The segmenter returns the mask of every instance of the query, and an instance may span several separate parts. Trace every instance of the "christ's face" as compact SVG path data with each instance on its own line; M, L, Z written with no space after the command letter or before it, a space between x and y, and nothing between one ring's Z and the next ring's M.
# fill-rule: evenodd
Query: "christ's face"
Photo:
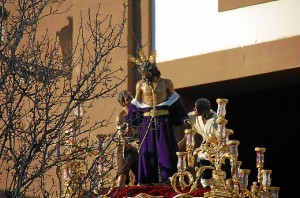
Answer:
M152 73L150 72L152 71L143 70L145 71L141 71L142 79L146 81L152 81L153 77Z

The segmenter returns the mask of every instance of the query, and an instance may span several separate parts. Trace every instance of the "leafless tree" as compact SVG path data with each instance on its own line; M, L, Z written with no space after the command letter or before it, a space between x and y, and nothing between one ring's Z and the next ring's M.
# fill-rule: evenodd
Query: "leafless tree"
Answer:
M0 36L1 40L0 51L0 169L0 185L5 187L5 197L23 197L29 193L34 196L53 197L65 197L66 191L62 181L57 183L53 180L51 185L45 183L51 176L49 171L57 168L57 177L62 178L61 173L68 168L79 168L81 162L86 162L89 154L91 159L89 164L84 163L83 172L77 171L76 184L68 182L70 189L68 193L75 196L86 196L81 193L91 193L98 189L99 181L103 181L112 166L112 156L108 156L107 153L112 153L113 148L109 147L114 138L103 138L108 141L105 146L100 142L92 144L89 139L94 131L111 123L109 117L92 124L79 114L75 118L72 112L76 109L92 107L95 101L114 96L118 90L118 86L126 80L122 67L112 68L112 51L125 47L122 41L122 35L126 20L127 5L124 4L123 19L115 25L110 14L104 14L100 4L97 14L88 13L87 22L82 19L78 31L77 38L73 39L74 44L68 45L61 42L62 32L58 32L54 39L47 33L40 35L38 28L42 19L68 11L68 9L61 10L62 5L68 0L1 0L0 5L1 29ZM99 174L99 161L107 164L108 169ZM54 186L59 186L60 192L54 192ZM9 8L14 10L5 9L8 17L4 18L4 8ZM97 179L97 184L92 181ZM72 23L71 17L68 23ZM73 71L77 71L76 76Z

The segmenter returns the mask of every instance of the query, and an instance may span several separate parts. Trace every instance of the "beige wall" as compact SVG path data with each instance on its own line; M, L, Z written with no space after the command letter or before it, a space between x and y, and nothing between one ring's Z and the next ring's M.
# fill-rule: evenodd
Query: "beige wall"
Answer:
M263 74L292 69L300 67L300 36L293 37L255 45L216 52L177 60L159 63L158 66L164 76L173 80L176 88L183 88L210 83L223 81L258 75Z
M98 9L100 9L100 17L103 18L107 16L105 15L113 14L112 20L112 24L121 23L122 17L122 11L123 9L121 1L113 1L106 0L102 1L88 1L88 3L83 1L76 1L72 10L72 15L74 18L74 33L73 42L75 45L79 27L80 16L80 12L84 13L83 14L83 20L87 20L87 15L89 8L92 15L95 15ZM116 111L120 111L121 108L117 101L116 97L114 98L108 98L96 100L91 109L86 109L86 114L91 118L90 122L98 121L102 119L108 119L111 115L114 123L114 116L116 115ZM112 70L119 68L121 66L124 70L124 71L119 78L123 78L128 74L127 57L127 31L125 28L123 35L123 39L122 44L125 48L114 50L110 57L112 58L112 62L111 66ZM113 133L116 125L112 124L105 128L100 131L95 132L95 135L99 133ZM119 87L120 90L128 88L126 82ZM77 71L75 70L73 74L75 79L77 74L78 75ZM85 31L86 36L88 36L90 32ZM100 2L101 3L101 7L98 7ZM105 28L107 24L103 24ZM113 111L115 113L112 115Z
M123 1L102 0L100 1L78 1L68 0L63 5L62 9L70 8L70 10L60 15L54 15L42 20L38 28L39 34L41 35L47 31L51 38L55 38L57 34L61 34L65 44L69 47L75 44L80 23L80 14L82 11L83 23L87 20L87 13L89 8L93 16L97 11L100 2L101 5L100 10L101 17L104 18L106 15L113 14L112 24L120 23L122 18ZM113 133L115 130L115 117L120 110L122 109L118 102L116 97L108 98L96 100L93 104L93 108L89 109L85 108L85 116L90 118L88 122L92 124L96 121L111 118L110 123L107 127L94 132L91 136L90 141L95 141L94 135L98 134ZM128 31L127 23L122 39L122 44L124 48L116 50L111 54L112 60L111 68L114 69L121 67L125 70L119 78L124 78L128 73L127 49ZM52 177L55 182L59 182L56 173L56 167L51 170L47 173ZM127 88L128 81L126 81L119 87L119 91ZM50 187L52 183L51 177L50 179L46 184L46 188ZM2 180L0 189L4 189L5 185ZM73 73L73 78L77 77L76 69ZM58 184L54 186L54 190L58 190ZM72 18L73 24L70 24L70 20L67 18ZM85 34L89 34L89 32L85 30ZM125 16L128 17L128 12ZM70 40L72 43L68 43Z

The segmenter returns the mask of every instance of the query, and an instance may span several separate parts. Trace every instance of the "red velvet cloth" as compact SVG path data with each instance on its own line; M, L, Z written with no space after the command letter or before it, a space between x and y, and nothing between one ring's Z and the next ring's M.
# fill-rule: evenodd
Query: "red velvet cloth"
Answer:
M171 198L177 195L178 193L171 187L173 186L131 186L129 187L125 187L120 190L121 191L115 191L118 189L114 189L109 195L111 197L118 198L129 197L133 197L141 193L145 193L149 195L156 196L162 196L165 198ZM199 189L195 189L192 193L188 194L195 197L200 197L204 195L204 193L209 191L210 190L206 190L198 188ZM182 191L183 192L187 192L190 190L187 188ZM180 187L177 188L180 189Z

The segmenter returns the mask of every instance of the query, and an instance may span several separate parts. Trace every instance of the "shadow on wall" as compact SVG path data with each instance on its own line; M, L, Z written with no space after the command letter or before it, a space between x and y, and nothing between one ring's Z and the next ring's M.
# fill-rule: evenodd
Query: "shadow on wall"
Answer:
M71 60L72 62L71 56L72 58L73 42L73 18L71 17L67 17L68 23L68 25L64 27L58 32L57 31L57 35L59 39L61 47L63 58L63 63L67 70L70 71L72 63ZM71 76L68 77L71 78ZM70 73L71 75L71 72Z

